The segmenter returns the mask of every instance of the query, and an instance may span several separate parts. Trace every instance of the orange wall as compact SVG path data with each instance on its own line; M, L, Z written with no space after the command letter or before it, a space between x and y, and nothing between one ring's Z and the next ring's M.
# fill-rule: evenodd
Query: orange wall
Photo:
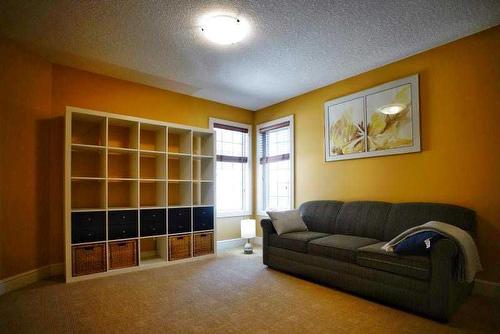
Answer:
M208 117L215 117L252 124L253 112L226 105L74 69L58 65L53 65L39 57L25 51L8 40L0 39L0 62L1 66L0 89L1 98L0 147L0 270L0 279L31 270L45 265L63 262L63 149L64 127L63 116L67 105L178 123L201 127L208 127ZM218 239L236 238L233 220L218 220Z
M51 263L52 231L53 226L50 216L51 170L49 157L51 153L51 131L53 124L51 120L52 65L38 57L22 51L10 43L0 38L0 110L1 114L0 129L0 279L46 265Z
M308 200L319 199L401 201L431 201L457 204L474 209L478 215L478 242L481 258L485 269L480 278L500 282L500 100L500 26L350 78L258 111L255 116L255 124L290 114L295 114L295 191L296 205ZM323 130L324 102L415 73L420 73L420 102L422 149L421 153L333 162L324 162Z
M172 122L201 127L208 127L208 117L215 117L233 120L238 122L253 123L253 112L242 109L210 101L147 86L104 76L59 65L54 65L53 78L53 109L56 115L62 115L67 105L127 115Z

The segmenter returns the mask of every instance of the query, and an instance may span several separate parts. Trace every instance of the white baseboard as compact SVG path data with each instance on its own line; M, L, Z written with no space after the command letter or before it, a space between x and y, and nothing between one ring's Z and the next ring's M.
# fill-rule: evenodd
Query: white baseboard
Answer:
M36 269L13 276L0 280L0 295L2 295L9 292L23 287L52 276L60 275L64 273L64 263L58 263L49 265Z
M238 238L234 239L223 240L217 241L217 249L218 251L235 248L239 247L243 247L246 242L246 239Z
M235 238L237 239L233 239L223 240L217 241L217 251L222 250L240 247L243 247L245 244L247 239L241 238ZM251 242L252 244L262 246L262 237L254 237L256 238L251 238Z
M476 295L480 295L497 299L500 299L500 283L487 281L479 279L475 279L472 294Z

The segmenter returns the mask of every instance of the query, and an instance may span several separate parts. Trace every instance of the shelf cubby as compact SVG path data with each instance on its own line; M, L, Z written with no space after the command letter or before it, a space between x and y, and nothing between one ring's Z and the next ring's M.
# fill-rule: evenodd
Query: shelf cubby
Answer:
M103 211L86 211L82 212L71 212L71 239L72 245L86 243L91 243L105 241L106 239L106 213Z
M168 231L169 235L171 235L183 233L187 233L192 231L192 207L179 207L177 208L168 208Z
M149 124L145 123L140 123L140 144L139 146L140 150L149 151L165 152L166 150L167 137L166 134L166 127L162 126Z
M197 233L193 234L193 256L201 256L215 253L214 252L214 236L213 232L203 232L201 233Z
M158 181L140 181L140 207L166 207L166 197L167 193L166 186L166 182Z
M214 136L209 133L193 131L193 148L192 155L209 156L214 156Z
M166 155L162 153L144 152L140 152L140 178L143 179L158 180L162 180L166 179L166 172L167 168Z
M193 199L192 204L196 206L201 205L207 205L209 206L214 205L214 182L206 182L200 181L202 182L193 182Z
M110 118L108 120L108 147L114 148L131 149L138 149L138 124L139 123L120 119Z
M192 202L191 194L192 192L192 182L188 181L168 181L168 206L190 206Z
M187 154L191 154L192 144L191 145L192 139L192 134L191 130L182 129L178 128L174 128L168 127L168 152L173 153Z
M202 231L213 230L214 226L214 206L198 206L193 208L193 231Z
M74 178L106 178L105 168L106 169L105 148L97 148L81 146L73 146L71 154L71 176Z
M108 240L118 240L129 239L138 237L138 223L139 217L138 210L112 210L108 212Z
M86 210L105 209L106 205L105 191L105 181L101 180L71 180L71 208L74 210Z
M71 247L71 253L72 263L71 268L73 277L84 275L94 274L104 272L107 270L107 250L106 243L100 243L84 244Z
M169 236L168 241L168 251L169 261L173 261L192 257L192 234L186 234L171 236Z
M155 208L153 209L140 209L140 237L162 236L167 234L167 208Z
M91 115L83 114L78 114L72 117L71 128L71 140L72 144L88 145L99 146L106 146L106 119L103 117Z
M168 155L168 180L176 181L180 180L189 181L191 180L191 158L192 157L188 156Z
M136 152L131 152L112 149L108 149L108 178L117 179L125 179L129 178L134 179L138 177L138 163L137 159L138 153Z
M108 208L112 209L125 208L138 208L138 186L137 181L123 180L108 180Z
M128 240L126 241L122 241L112 242L108 243L109 257L109 270L133 267L137 266L138 262L137 253L137 240Z
M146 238L140 238L140 264L143 265L154 264L154 263L167 261L167 237L150 237Z
M193 169L192 167L193 180L197 180L212 181L214 180L214 162L213 158L209 157L193 157Z

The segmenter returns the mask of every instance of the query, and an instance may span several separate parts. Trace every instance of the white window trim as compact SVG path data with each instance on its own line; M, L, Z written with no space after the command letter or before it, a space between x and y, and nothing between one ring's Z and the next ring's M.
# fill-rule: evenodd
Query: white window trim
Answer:
M294 167L295 163L294 156L294 114L288 116L277 119L267 122L256 125L256 136L259 136L259 131L261 128L270 126L289 121L290 123L290 174L291 172L290 181L290 208L295 208L294 186L295 182L295 178ZM261 153L258 146L256 150L257 158L256 156L257 186L257 210L256 214L259 216L263 216L267 217L267 214L262 207L262 202L263 176L262 167L260 164Z
M248 148L247 177L247 183L245 187L245 198L246 210L238 211L229 211L221 213L217 212L217 208L215 208L217 218L238 217L244 216L248 216L252 214L253 203L252 202L253 198L252 187L252 169L253 163L252 155L253 157L252 142L252 125L248 124L210 117L209 120L209 128L213 130L214 128L214 123L218 123L242 128L248 129L247 148Z

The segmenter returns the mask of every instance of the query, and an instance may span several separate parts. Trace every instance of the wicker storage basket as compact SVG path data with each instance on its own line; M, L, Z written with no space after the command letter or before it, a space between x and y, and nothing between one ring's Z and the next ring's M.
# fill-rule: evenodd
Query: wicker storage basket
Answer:
M194 241L193 250L194 256L199 256L203 255L212 254L214 253L213 232L205 232L203 233L198 233L194 234Z
M170 261L182 259L191 257L191 234L182 235L172 236L169 237L169 259Z
M137 240L128 240L130 241L115 242L109 243L109 247L110 257L109 259L110 263L110 269L115 269L128 267L137 266Z
M75 246L72 249L72 270L73 276L77 276L84 275L106 271L106 248L104 243L100 243L98 244L94 244Z

